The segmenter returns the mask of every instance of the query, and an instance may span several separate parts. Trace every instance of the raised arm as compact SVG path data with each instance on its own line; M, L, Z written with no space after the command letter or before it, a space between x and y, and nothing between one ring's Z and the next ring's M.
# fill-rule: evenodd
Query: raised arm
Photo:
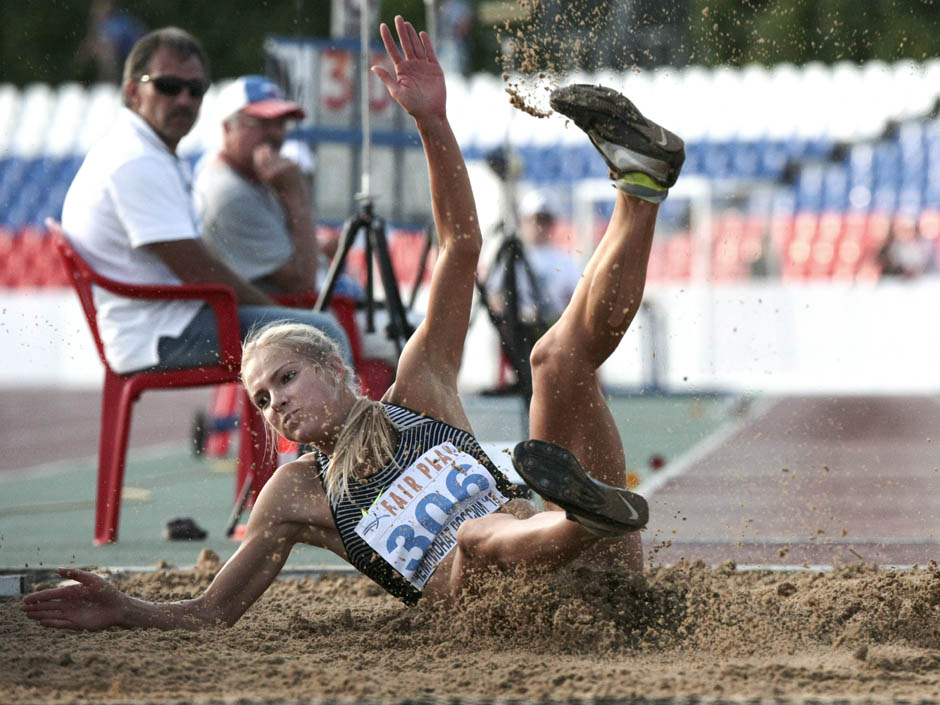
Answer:
M394 66L395 76L377 65L372 69L388 89L389 93L414 119L427 157L433 214L440 244L440 252L432 275L427 315L402 352L393 396L427 413L441 414L434 399L415 398L427 395L428 383L434 381L432 388L456 398L456 382L469 320L474 287L474 278L482 241L475 204L465 163L446 115L446 92L443 72L426 33L418 33L410 23L397 16L395 22L401 45L400 51L387 25L381 25L382 39Z

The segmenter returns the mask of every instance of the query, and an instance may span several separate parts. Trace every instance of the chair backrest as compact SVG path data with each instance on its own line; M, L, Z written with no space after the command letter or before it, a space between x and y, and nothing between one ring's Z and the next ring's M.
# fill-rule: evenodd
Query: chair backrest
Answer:
M51 237L66 269L68 279L77 294L95 343L100 358L104 365L108 365L98 327L97 316L97 310L94 302L92 286L98 276L87 264L70 243L61 228L56 225L50 225Z

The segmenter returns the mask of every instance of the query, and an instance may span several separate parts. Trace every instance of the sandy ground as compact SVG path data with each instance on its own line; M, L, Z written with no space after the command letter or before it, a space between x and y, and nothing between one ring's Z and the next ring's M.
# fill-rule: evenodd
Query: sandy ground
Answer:
M838 568L831 573L739 571L731 564L717 568L682 563L668 568L649 568L644 575L574 569L547 577L518 576L481 579L481 589L450 610L403 606L364 578L341 574L278 581L234 628L214 628L200 633L114 630L92 634L46 630L30 622L20 612L18 598L0 604L0 700L9 703L111 702L316 700L351 697L370 702L396 702L417 698L443 702L458 699L555 699L663 697L771 698L932 699L940 698L940 571L935 564L902 572L861 566ZM113 576L113 580L137 596L170 601L195 594L207 585L219 564L206 554L192 570Z

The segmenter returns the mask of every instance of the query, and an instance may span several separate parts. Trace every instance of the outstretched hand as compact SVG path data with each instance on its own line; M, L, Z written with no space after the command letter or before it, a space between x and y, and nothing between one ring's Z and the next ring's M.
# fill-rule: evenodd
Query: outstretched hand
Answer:
M44 590L27 596L23 600L21 607L28 618L38 621L42 626L78 630L101 630L119 624L126 597L105 579L93 573L72 568L60 568L58 572L63 577L75 580L78 584Z
M395 76L380 66L373 66L372 70L384 84L393 98L410 114L417 120L429 116L444 116L446 108L446 93L444 75L428 36L425 32L418 33L410 22L405 21L401 16L396 16L395 25L401 44L400 51L388 26L383 23L380 30L385 47L394 67Z

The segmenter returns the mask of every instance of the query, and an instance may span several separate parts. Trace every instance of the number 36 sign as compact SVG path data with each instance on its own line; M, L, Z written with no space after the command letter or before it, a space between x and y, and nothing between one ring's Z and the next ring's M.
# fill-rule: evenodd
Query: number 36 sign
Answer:
M371 120L376 127L388 129L396 127L402 122L399 110L380 81L368 68L379 63L392 71L391 64L382 47L377 44L370 48L368 66L362 67L358 40L352 39L323 40L287 38L269 38L265 44L268 60L268 72L285 88L287 95L299 102L307 113L306 126L356 127L360 116L360 95L362 70L368 74L368 102Z

